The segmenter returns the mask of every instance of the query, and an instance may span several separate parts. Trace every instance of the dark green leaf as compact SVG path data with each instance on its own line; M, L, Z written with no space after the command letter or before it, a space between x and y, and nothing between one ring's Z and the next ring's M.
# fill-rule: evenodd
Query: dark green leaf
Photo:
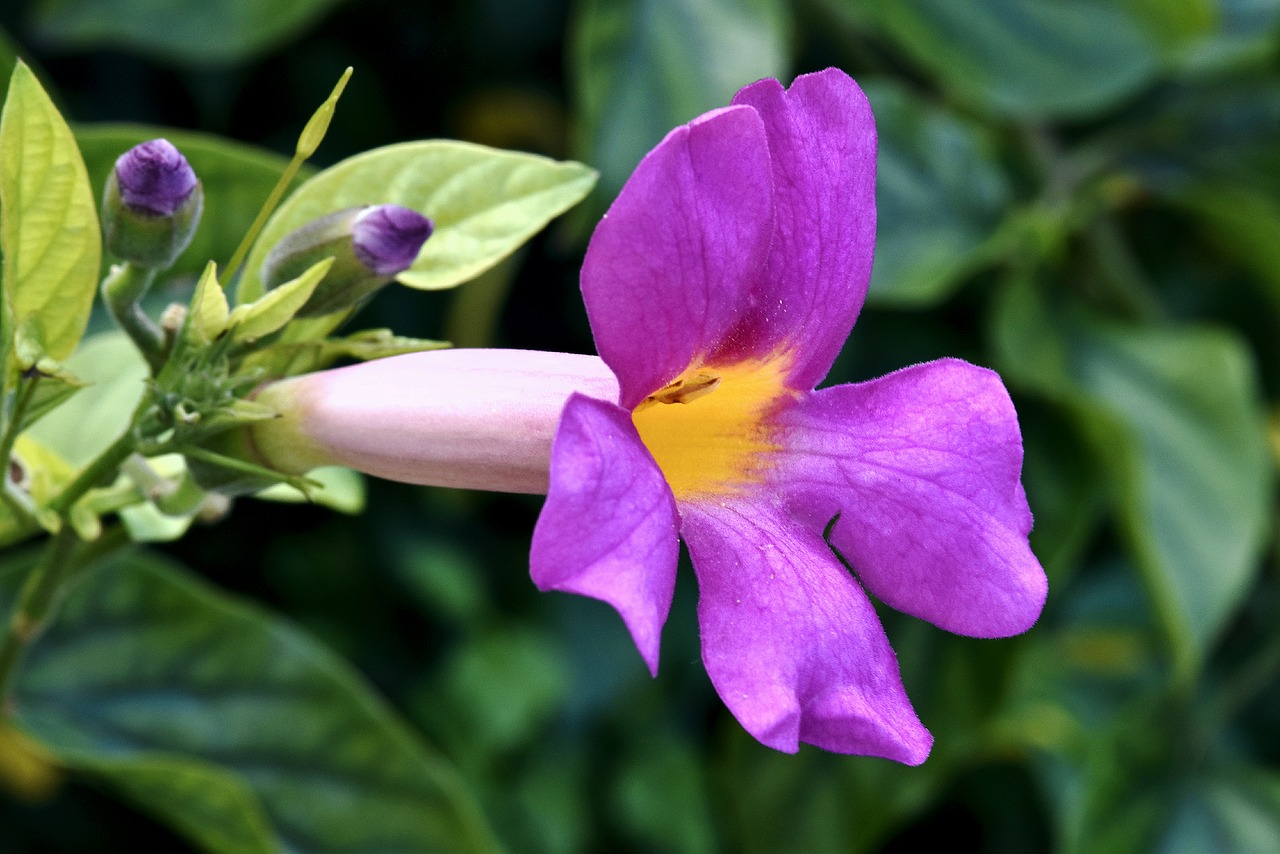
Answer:
M1259 852L1280 850L1280 775L1269 769L1243 767L1221 772L1211 778L1196 781L1177 802L1157 850L1161 854L1199 854L1203 852Z
M34 25L43 39L67 49L106 46L129 48L179 63L199 64L239 62L263 52L315 22L341 0L203 0L199 4L175 0L43 0L34 9Z
M1115 105L1151 81L1158 70L1160 52L1156 38L1134 15L1110 0L989 0L958 4L949 0L907 0L869 5L868 9L894 41L948 90L1002 117L1030 120L1090 116Z
M945 297L978 258L1009 200L1009 188L989 143L977 127L938 108L928 106L900 87L873 83L865 87L875 113L879 142L877 170L877 246L869 298L888 304L927 304Z
M211 850L233 852L248 850L338 851L490 851L495 844L453 769L423 746L348 667L298 629L211 589L157 556L134 551L95 568L67 598L58 619L31 649L15 694L21 723L66 763L104 778Z
M1059 401L1108 466L1113 494L1128 540L1171 641L1182 677L1192 676L1252 582L1270 517L1272 478L1255 373L1248 350L1229 332L1196 328L1142 328L1103 323L1066 310L1052 315L1028 285L1008 291L997 313L997 343L1008 376Z
M588 0L580 5L572 49L573 72L580 105L580 135L578 149L583 159L601 171L601 192L609 198L615 195L643 155L671 129L712 108L726 105L738 89L762 77L784 77L789 67L787 6L779 0Z

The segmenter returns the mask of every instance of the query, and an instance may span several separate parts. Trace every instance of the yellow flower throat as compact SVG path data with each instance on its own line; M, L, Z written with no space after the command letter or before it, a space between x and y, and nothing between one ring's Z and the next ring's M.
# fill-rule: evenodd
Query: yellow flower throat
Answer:
M790 364L786 359L777 358L760 361L754 360L726 366L695 366L639 404L631 415L640 437L656 461L677 499L735 494L765 479L769 453L778 449L765 421L781 402L795 395L783 382Z

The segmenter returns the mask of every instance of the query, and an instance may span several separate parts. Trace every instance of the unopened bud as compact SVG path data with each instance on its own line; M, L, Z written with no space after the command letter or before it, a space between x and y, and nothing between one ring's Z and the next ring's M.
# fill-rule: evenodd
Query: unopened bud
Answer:
M267 255L260 273L265 286L269 290L293 279L324 258L335 257L335 262L298 316L320 316L358 305L411 266L434 228L431 220L416 211L397 205L379 205L345 209L315 220L289 233Z
M136 146L119 157L107 181L103 202L103 226L107 248L118 257L148 269L163 269L169 267L189 244L197 227L203 207L203 193L196 175L183 155L166 139L155 139Z

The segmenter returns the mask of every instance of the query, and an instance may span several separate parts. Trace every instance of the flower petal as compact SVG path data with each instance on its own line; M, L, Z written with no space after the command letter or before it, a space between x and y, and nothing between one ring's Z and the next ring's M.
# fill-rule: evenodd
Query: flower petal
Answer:
M881 756L916 765L927 757L932 739L913 711L902 684L897 661L872 606L860 587L827 547L822 538L772 505L682 505L683 531L700 585L699 613L704 663L717 692L742 725L766 746L794 753L800 740L836 752Z
M611 404L576 394L566 404L552 448L550 491L534 532L531 550L531 575L541 591L556 590L589 596L609 603L620 613L650 671L656 675L662 626L666 620L674 590L678 552L678 518L673 497L653 459L638 438L628 413Z
M786 493L791 510L819 531L839 513L830 541L847 559L868 591L888 604L955 633L979 637L1001 637L1024 632L1038 619L1046 596L1046 576L1027 543L1032 520L1020 481L1022 446L1015 410L997 374L956 359L945 359L904 369L869 382L820 390L778 416L786 448L772 477Z
M711 112L673 131L643 159L593 234L582 269L582 291L599 354L620 379L622 406L629 410L685 370L696 358L719 345L744 305L744 293L763 272L772 230L772 172L763 126L754 109L732 107Z
M733 103L754 106L764 121L772 158L776 226L766 274L751 295L753 312L733 341L750 343L750 355L767 354L788 343L796 357L789 384L796 389L810 390L824 377L844 343L865 300L871 271L875 233L876 131L868 100L854 81L835 68L797 78L788 91L769 78L740 90Z

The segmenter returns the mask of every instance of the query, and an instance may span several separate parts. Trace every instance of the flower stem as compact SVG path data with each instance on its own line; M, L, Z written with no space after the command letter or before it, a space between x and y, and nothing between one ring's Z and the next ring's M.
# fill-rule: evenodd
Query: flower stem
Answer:
M156 271L127 262L112 267L102 284L102 295L106 306L117 323L130 337L146 359L154 374L158 373L164 362L165 338L161 329L141 308L140 302L150 287Z

